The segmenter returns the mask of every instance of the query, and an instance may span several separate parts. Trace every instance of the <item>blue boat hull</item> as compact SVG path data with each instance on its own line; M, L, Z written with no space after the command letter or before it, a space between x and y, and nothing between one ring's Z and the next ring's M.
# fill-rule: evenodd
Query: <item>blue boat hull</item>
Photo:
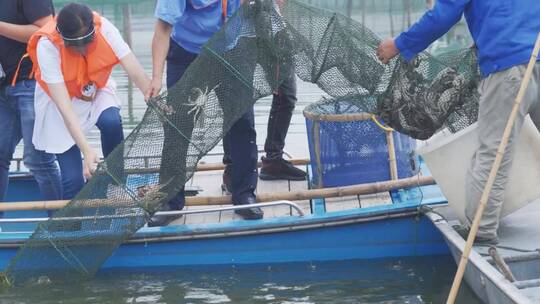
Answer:
M395 257L437 255L448 255L448 249L440 235L429 221L422 217L419 221L413 217L406 217L396 219L317 228L300 231L295 231L193 240L155 242L143 244L128 244L121 246L105 264L105 268L120 268L175 266L254 264L266 264L292 262L308 262Z
M335 212L318 212L302 217L296 216L250 221L160 227L154 228L142 228L126 243L120 246L104 265L102 269L120 268L137 270L148 267L199 266L212 265L269 264L278 263L327 261L442 255L449 255L448 248L440 233L429 220L418 212L418 202L402 202L388 205ZM22 226L17 224L15 228L2 227L3 231L0 235L0 269L4 269L19 248L31 234L32 226ZM36 213L28 212L7 212L5 217L15 217L44 216L45 212Z

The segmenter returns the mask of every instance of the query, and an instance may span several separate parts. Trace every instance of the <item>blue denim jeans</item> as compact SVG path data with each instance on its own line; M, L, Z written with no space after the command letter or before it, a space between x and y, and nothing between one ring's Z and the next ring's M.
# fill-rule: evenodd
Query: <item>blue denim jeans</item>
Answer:
M37 182L44 199L49 200L55 200L60 199L62 195L62 191L59 171L55 161L55 155L36 150L32 142L35 115L34 108L34 92L36 84L34 80L24 80L19 82L15 86L5 85L0 88L0 201L4 200L7 191L8 183L9 166L13 156L16 147L22 138L24 146L23 155L24 165L31 171Z
M75 197L79 191L83 188L84 184L83 170L81 152L75 144L68 151L56 155L60 168L62 178L63 192L63 199L71 199ZM116 146L124 140L121 116L117 107L111 107L102 112L96 124L101 134L101 143L103 155L106 157L113 151Z

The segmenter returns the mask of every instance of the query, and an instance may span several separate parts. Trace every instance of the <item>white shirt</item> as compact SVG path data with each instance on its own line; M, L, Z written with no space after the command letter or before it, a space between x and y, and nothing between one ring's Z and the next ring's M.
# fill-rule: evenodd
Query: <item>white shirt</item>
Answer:
M35 90L35 112L36 116L34 126L33 143L36 149L58 154L66 151L72 147L75 143L68 130L56 105L38 83ZM91 103L74 97L72 103L73 110L77 116L83 132L88 133L95 124L103 111L111 107L120 107L121 103L116 94L116 85L113 79L109 78L107 85L98 91L95 98ZM37 46L37 58L43 81L48 84L55 84L64 82L61 66L61 59L59 50L47 37L41 37ZM131 53L129 46L125 43L117 28L106 18L102 17L101 33L117 57L121 59Z

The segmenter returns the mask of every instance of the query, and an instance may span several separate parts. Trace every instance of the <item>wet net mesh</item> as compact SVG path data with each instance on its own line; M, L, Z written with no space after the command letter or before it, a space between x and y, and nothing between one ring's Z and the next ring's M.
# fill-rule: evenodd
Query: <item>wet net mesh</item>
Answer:
M142 121L125 140L98 168L94 176L77 196L65 207L55 212L52 218L40 224L25 244L21 247L6 269L5 278L12 284L21 284L45 276L52 280L70 280L93 276L115 249L146 223L153 213L174 196L194 173L198 160L215 146L238 118L261 97L269 95L293 72L304 81L315 83L333 98L346 98L356 103L359 111L373 113L383 118L388 125L401 132L423 140L445 125L456 130L476 120L476 86L479 77L474 52L470 50L455 51L436 59L424 52L410 63L397 58L387 65L381 64L374 53L381 39L366 27L344 16L289 0L280 10L269 0L247 2L209 42L178 83L167 92L150 101Z

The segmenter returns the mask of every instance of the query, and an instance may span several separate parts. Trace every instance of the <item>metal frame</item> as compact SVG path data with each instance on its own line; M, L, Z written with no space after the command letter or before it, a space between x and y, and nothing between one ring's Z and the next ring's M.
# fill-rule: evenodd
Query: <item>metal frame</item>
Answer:
M267 207L283 205L289 206L297 212L300 217L306 216L305 214L296 203L289 201L283 200L281 201L261 203L245 205L241 205L221 207L210 208L194 210L161 211L154 214L157 215L177 215L194 214L238 210L259 207ZM10 218L0 219L0 223L20 223L43 222L47 221L50 219L57 221L91 220L112 219L129 218L143 215L142 211L134 213L109 215L93 216L64 217L50 218Z

